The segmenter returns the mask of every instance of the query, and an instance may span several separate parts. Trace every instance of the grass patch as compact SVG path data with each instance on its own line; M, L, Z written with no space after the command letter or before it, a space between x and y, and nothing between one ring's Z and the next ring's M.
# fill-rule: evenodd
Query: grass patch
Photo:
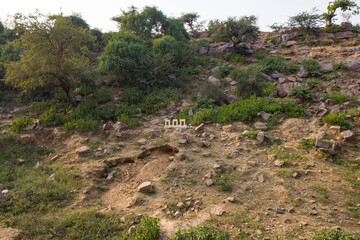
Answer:
M227 175L229 174L224 173L222 174L217 175L219 176L213 177L215 184L221 191L228 192L232 191L232 186L233 180L232 176Z
M346 94L342 94L335 92L333 92L330 94L325 93L323 96L324 100L331 99L335 100L338 104L341 104L347 101L348 101L348 96Z
M339 230L333 229L335 230L325 229L318 233L313 237L313 240L359 240L359 238L352 234L345 233Z
M323 122L332 125L336 125L341 127L342 129L347 130L345 129L350 129L350 125L348 121L346 120L345 119L345 113L341 113L337 114L330 114L323 117Z
M170 142L170 138L166 137L167 138L162 138L162 139L158 141L153 143L154 146L159 146L163 145L168 142Z
M294 152L295 150L291 148L286 148L282 146L275 146L271 148L270 154L276 155L276 159L280 161L284 161L284 167L292 165L293 162L304 161L306 160L304 156L297 154Z
M177 231L171 239L174 240L187 240L191 239L204 240L230 240L230 237L228 233L218 231L211 226L196 226L198 227L193 227L187 230L181 230Z
M318 193L318 196L316 197L317 201L321 202L322 203L326 204L330 202L329 197L329 193L326 187L325 187L318 185L311 185L312 189Z
M315 149L315 145L316 139L309 138L311 139L302 139L299 143L299 147L302 149L307 150L311 149Z

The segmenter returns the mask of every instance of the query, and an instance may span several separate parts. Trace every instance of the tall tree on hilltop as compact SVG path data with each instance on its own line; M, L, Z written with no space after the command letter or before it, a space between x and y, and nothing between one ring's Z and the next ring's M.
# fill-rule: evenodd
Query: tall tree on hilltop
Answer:
M336 15L336 11L339 9L344 12L345 11L349 11L354 15L360 14L359 13L360 7L357 5L355 1L349 0L336 0L330 2L327 8L327 12L323 14L323 16L326 22L326 26L331 26Z
M12 85L25 91L30 91L40 86L57 87L63 90L68 99L69 103L73 103L70 93L70 89L77 80L89 78L90 70L90 63L87 56L88 51L84 44L90 41L91 37L87 29L79 27L75 27L72 23L70 18L59 15L44 15L38 12L32 15L26 16L19 14L15 15L15 23L17 27L23 29L24 33L19 39L15 40L15 46L22 50L19 61L13 61L6 65L6 75L4 81Z

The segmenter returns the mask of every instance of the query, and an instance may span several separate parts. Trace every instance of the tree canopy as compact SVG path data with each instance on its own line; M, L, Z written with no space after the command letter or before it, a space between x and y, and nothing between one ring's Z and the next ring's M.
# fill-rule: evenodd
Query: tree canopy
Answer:
M15 22L17 27L23 29L24 32L19 39L15 40L15 47L21 48L20 61L13 61L6 65L6 75L4 81L9 84L26 91L32 90L40 86L58 87L64 91L69 101L72 102L70 94L70 90L72 86L77 80L87 78L90 71L90 66L87 54L87 48L82 44L92 39L87 29L80 28L73 25L70 19L61 15L45 15L38 13L32 15L26 16L19 14L15 17Z
M351 0L337 0L329 2L327 9L327 12L323 14L323 16L326 22L326 26L330 26L333 24L333 20L336 16L336 11L339 9L344 12L344 11L348 11L352 12L353 15L355 15L359 14L359 9L360 9L356 2Z
M256 25L258 19L254 16L244 16L238 19L235 17L230 17L225 21L220 21L216 20L210 23L212 30L214 34L214 39L218 41L232 41L234 48L236 52L238 44L243 43L248 43L256 39L257 39L259 33L259 29Z
M201 16L197 14L199 13L193 12L191 13L183 13L180 18L184 23L188 25L188 27L192 30L190 31L194 31L194 25L197 20L197 19Z
M119 23L120 31L127 31L147 41L157 35L170 35L174 37L178 40L188 40L189 36L187 33L181 20L172 18L168 18L163 12L159 10L155 7L151 7L147 6L140 12L136 8L131 6L128 11L122 11L122 15L114 17L111 19Z

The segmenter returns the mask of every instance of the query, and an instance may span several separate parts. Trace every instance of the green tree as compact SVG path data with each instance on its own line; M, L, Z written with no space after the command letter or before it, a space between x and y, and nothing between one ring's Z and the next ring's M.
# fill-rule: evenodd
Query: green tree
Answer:
M86 29L90 29L90 28L86 21L82 18L80 14L76 13L75 13L70 16L69 17L71 21L74 26L79 27Z
M317 10L315 7L311 12L305 11L302 12L294 16L290 17L288 23L290 27L298 28L301 32L305 33L309 33L313 32L320 27L319 25L322 21L322 15L318 14L317 15Z
M123 32L114 36L112 40L107 44L103 53L100 58L100 63L99 67L101 72L107 74L115 76L117 80L126 84L133 83L138 83L144 74L144 62L148 55L148 49L146 43L140 38L129 33L123 33Z
M149 40L158 35L170 35L174 36L178 40L183 40L190 39L184 27L183 23L179 20L166 17L163 12L159 10L155 7L150 7L146 6L141 13L133 6L127 11L122 11L122 14L119 16L113 17L112 20L116 21L119 25L121 31L127 31L145 40Z
M211 22L210 30L214 32L214 39L218 41L230 41L233 43L234 51L236 53L238 44L243 43L247 43L257 39L259 33L259 29L256 25L257 19L255 16L244 16L238 19L235 17L230 17L225 21L215 21Z
M190 31L194 31L194 25L197 20L201 16L197 14L199 13L193 12L191 13L183 13L180 18L184 23L188 25L188 27L192 30Z
M80 28L73 25L70 19L61 15L44 15L38 12L32 15L24 16L18 13L15 17L16 26L24 30L24 34L19 39L15 40L15 46L22 50L19 61L13 61L6 65L6 71L5 82L25 91L29 91L41 86L58 87L64 91L69 102L73 103L70 93L71 86L81 79L88 79L90 71L90 64L87 55L88 51L84 44L91 39L90 35L87 29Z
M354 15L360 14L359 13L359 7L356 3L355 1L349 0L336 0L330 2L327 8L327 12L323 14L323 16L326 22L326 25L327 27L332 26L334 18L336 17L336 11L339 9L344 12L345 11L349 11Z

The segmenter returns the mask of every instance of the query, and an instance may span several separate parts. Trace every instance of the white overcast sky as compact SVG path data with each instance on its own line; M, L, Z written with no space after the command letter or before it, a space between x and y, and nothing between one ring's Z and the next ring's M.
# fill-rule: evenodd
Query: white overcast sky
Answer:
M257 15L258 19L258 24L263 31L268 29L267 27L275 22L285 22L289 16L292 16L302 11L310 10L316 6L322 13L326 10L329 0L230 0L226 1L212 0L147 0L137 0L135 1L125 0L62 0L58 1L50 0L2 0L0 12L0 20L4 22L8 16L18 12L25 14L33 12L37 9L42 13L58 13L63 12L66 16L75 13L79 13L87 22L92 28L98 28L105 32L117 30L117 25L110 18L121 13L120 8L125 10L132 5L141 9L143 6L156 6L168 16L177 17L182 13L187 12L198 12L202 20L218 19L222 20L229 16ZM360 23L360 16L351 17L351 21L354 25ZM338 14L338 19L342 20L341 14Z

